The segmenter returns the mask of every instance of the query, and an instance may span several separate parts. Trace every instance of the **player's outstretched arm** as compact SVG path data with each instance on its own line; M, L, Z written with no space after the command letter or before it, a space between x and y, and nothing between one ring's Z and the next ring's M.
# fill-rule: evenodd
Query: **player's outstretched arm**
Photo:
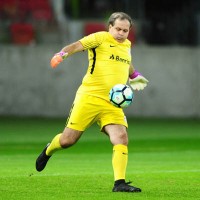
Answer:
M50 62L50 64L52 68L56 68L68 55L68 53L63 51L59 51L61 52L56 53L52 58Z
M146 87L148 82L149 82L141 73L134 69L132 65L130 67L129 83L130 85L133 89L134 90L142 90Z
M76 42L66 46L59 52L55 54L52 58L50 62L50 64L52 68L56 68L64 59L68 57L68 56L80 51L83 51L84 49L83 44L82 46L81 42L78 41Z

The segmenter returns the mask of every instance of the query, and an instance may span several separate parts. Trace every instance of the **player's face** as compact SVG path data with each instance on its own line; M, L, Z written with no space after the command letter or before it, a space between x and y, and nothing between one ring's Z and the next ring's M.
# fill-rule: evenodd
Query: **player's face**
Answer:
M116 19L116 20L113 26L111 24L109 27L109 32L117 42L121 43L125 41L127 38L129 33L130 27L130 22L128 20L124 19L125 20Z

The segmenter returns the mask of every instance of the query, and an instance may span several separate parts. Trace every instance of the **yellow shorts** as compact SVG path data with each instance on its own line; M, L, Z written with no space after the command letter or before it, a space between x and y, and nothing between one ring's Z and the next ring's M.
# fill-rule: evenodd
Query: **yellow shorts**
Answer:
M67 127L76 130L83 131L94 123L97 122L97 123L100 127L101 131L105 125L112 124L120 124L125 126L128 127L127 121L125 116L123 110L114 106L109 102L103 99L93 96L82 94L77 94L68 117L66 124Z

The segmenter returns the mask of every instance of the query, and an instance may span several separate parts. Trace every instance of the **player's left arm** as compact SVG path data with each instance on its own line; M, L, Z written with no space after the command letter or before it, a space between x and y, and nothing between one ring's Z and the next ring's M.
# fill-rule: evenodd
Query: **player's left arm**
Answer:
M80 41L76 41L78 42L75 42L66 46L59 52L54 55L51 60L51 64L50 62L52 68L56 68L58 65L59 64L66 58L71 55L77 52L83 51L84 49L84 48L81 42Z
M132 63L131 64L129 68L129 83L131 87L135 90L142 90L146 87L148 82L149 82L141 73L134 69L134 67Z

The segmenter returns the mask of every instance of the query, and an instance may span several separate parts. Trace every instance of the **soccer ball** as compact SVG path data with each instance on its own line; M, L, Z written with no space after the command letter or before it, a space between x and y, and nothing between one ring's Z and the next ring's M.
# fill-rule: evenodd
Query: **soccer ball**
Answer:
M109 93L109 99L111 103L115 106L120 108L124 108L130 106L131 102L132 103L134 96L133 92L129 86L124 84L118 84L111 88L111 89Z

